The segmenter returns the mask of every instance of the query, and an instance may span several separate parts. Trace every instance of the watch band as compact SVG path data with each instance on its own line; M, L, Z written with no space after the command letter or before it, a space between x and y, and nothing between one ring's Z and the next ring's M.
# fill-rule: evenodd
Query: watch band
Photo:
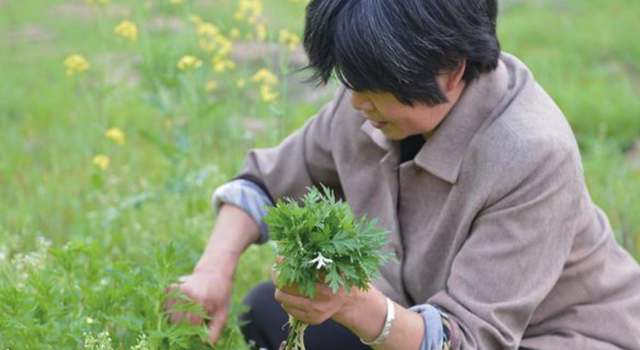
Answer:
M378 337L374 340L370 342L367 342L361 339L359 340L366 345L376 345L382 343L387 337L390 332L394 322L395 316L395 310L393 302L387 296L386 300L387 304L387 310L385 322L382 330Z

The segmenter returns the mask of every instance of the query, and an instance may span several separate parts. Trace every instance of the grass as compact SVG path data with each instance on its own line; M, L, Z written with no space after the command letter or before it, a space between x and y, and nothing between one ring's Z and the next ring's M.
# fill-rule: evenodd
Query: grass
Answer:
M236 70L219 75L211 70L208 56L200 49L189 16L194 13L228 33L234 26L244 33L255 30L251 24L232 20L238 3L233 0L210 2L189 1L176 7L163 0L151 0L149 10L143 1L114 0L110 10L93 10L80 0L0 1L0 138L3 147L0 161L0 274L3 278L0 304L15 303L15 310L0 309L0 315L24 315L9 322L0 320L0 348L20 348L20 341L31 339L26 348L79 348L85 331L95 334L106 328L122 348L132 346L141 332L151 336L155 348L182 348L167 339L187 339L167 328L154 329L140 315L158 318L161 313L145 301L134 307L122 300L108 307L82 295L106 295L94 285L97 280L113 278L114 270L122 273L122 288L113 288L115 295L134 285L144 285L149 298L158 297L152 289L189 271L201 252L215 218L208 202L213 189L232 178L241 166L247 149L273 145L298 127L330 97L309 98L298 82L300 76L287 76L287 55L270 55L240 62ZM498 30L504 48L528 64L538 80L565 112L578 136L583 154L587 181L594 200L606 211L614 227L616 238L640 260L640 203L633 194L640 193L640 171L624 152L640 137L640 49L634 37L640 30L640 3L634 0L582 1L504 1ZM277 41L278 29L287 28L299 33L303 24L303 5L284 0L264 1L269 41ZM269 246L251 248L241 262L234 293L238 301L254 283L267 278L266 270L272 258ZM27 269L41 280L20 292L16 258L35 251L40 235L53 242L41 265ZM278 73L282 82L275 87L283 95L275 103L263 103L255 83L239 90L235 83L266 67ZM75 78L65 77L64 58L77 52L88 58L92 68ZM114 36L113 27L127 17L140 25L140 40L133 44ZM175 65L186 54L196 54L204 60L204 69L181 73ZM74 275L65 271L64 247L79 247ZM104 136L106 129L117 126L126 133L126 143L121 147ZM112 162L105 172L91 163L96 154L106 154ZM174 260L155 264L170 245L175 245ZM66 291L46 299L34 299L42 289ZM212 93L204 92L205 83L215 79L219 87ZM131 323L111 318L117 312L139 320ZM82 298L85 308L75 307L69 298Z
M538 80L564 111L581 141L597 135L606 127L605 136L615 138L625 145L640 137L637 118L640 113L640 60L640 45L634 45L638 25L634 19L640 17L640 6L634 1L621 0L612 2L594 1L547 1L540 5L531 1L508 7L504 12L500 24L500 37L505 50L512 52L528 64Z

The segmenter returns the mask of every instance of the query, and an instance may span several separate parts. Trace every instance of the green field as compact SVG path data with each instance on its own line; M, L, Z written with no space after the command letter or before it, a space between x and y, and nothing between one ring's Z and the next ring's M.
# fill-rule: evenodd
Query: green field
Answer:
M196 336L204 330L166 324L163 313L164 288L179 276L189 272L200 255L215 218L210 203L211 192L236 174L250 148L272 146L304 122L330 98L331 89L318 90L301 84L300 57L279 44L279 29L301 34L305 5L287 0L264 0L264 13L257 18L266 30L265 44L257 42L260 30L247 20L234 18L239 0L185 0L175 5L169 0L112 0L108 7L90 6L81 0L0 0L0 295L0 349L80 349L86 339L108 330L115 349L130 349L144 333L151 349L205 348ZM521 58L564 111L578 137L591 196L608 214L619 242L640 260L640 43L640 3L636 0L503 0L498 30L504 50ZM241 261L234 292L238 302L253 284L268 277L267 268L272 262L270 247L252 247ZM193 14L210 23L234 42L234 51L227 55L203 48L202 41L212 39L200 32ZM261 67L274 71L280 80L270 87L281 96L271 103L261 100L261 84L250 79ZM76 53L85 56L91 68L72 77L66 76L65 58ZM114 34L114 28L125 19L136 23L139 34L135 42ZM218 349L244 348L233 321ZM238 65L235 69L217 73L210 60L218 54ZM186 55L193 55L204 61L200 68L182 70L176 65ZM114 127L126 135L123 145L104 135ZM110 158L105 170L93 163L98 154Z

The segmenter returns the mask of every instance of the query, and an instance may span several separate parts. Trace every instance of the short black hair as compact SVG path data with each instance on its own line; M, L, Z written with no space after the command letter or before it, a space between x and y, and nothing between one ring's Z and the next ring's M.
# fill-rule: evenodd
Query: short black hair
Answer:
M437 74L453 70L466 60L466 68L462 79L469 83L481 74L497 68L500 51L500 45L496 33L496 23L498 11L497 0L312 0L307 6L304 36L304 47L310 62L304 69L312 69L313 74L309 80L320 85L326 84L334 74L349 89L361 92L391 92L402 104L413 105L416 101L434 105L448 101L436 81Z

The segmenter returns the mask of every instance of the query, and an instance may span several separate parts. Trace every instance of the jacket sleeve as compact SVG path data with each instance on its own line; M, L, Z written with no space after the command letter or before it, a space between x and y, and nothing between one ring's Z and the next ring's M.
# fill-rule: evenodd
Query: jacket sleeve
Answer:
M469 236L454 259L445 289L435 294L427 302L443 309L449 316L455 329L452 341L452 349L469 350L517 350L521 340L534 311L551 290L559 278L570 251L574 233L580 222L580 212L585 212L585 186L577 148L559 140L529 140L520 143L513 157L496 171L490 197L472 224ZM507 172L509 176L498 176Z
M218 212L223 203L232 204L246 212L255 221L259 228L260 239L255 243L261 244L266 242L269 238L268 231L268 227L263 219L267 213L267 207L274 205L273 201L267 195L262 188L253 182L242 179L238 179L227 183L217 188L212 197L212 202L214 209Z
M249 180L260 185L275 202L285 196L297 200L305 194L309 186L321 184L333 189L338 197L341 196L341 187L333 156L333 151L332 129L334 122L336 110L344 98L346 89L341 86L337 91L332 101L327 104L299 130L287 137L284 141L274 148L253 150L249 152L243 168L237 178Z

